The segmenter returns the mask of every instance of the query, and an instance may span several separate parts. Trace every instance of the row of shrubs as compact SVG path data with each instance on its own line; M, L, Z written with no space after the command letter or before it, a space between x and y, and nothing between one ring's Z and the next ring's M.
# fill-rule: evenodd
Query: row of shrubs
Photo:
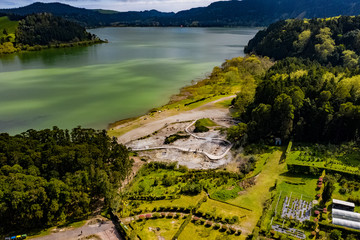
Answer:
M184 207L171 206L167 207L155 207L151 210L139 209L134 209L133 211L133 215L139 214L147 212L167 212L175 212L190 213L192 209L196 208L194 207Z
M237 216L233 216L232 218L228 217L223 218L221 215L216 215L210 212L208 212L196 211L194 214L195 216L204 218L206 219L215 221L220 222L224 224L234 224L239 222L239 217Z
M195 224L198 225L204 225L205 227L209 227L213 226L214 230L219 230L223 232L227 232L229 234L233 234L240 235L242 230L238 230L233 227L228 226L224 223L220 225L220 223L213 223L212 221L203 219L195 216L196 217L193 217L191 221ZM137 220L138 222L150 219L166 218L173 219L171 218L177 219L186 218L189 216L187 215L182 215L179 213L171 213L171 212L167 214L164 212L160 212L162 213L158 213L139 215L139 216Z
M232 234L241 235L241 230L238 230L233 227L230 227L224 224L216 223L214 223L211 221L196 217L195 217L191 220L194 224L199 225L205 225L203 226L210 228L208 227L213 227L213 229L222 231L223 232L227 232L228 234Z
M202 218L214 221L223 223L224 224L234 224L239 222L239 218L238 216L228 217L224 217L220 215L216 215L210 212L206 212L198 211L198 210L193 213L197 217L202 217ZM154 207L151 212L153 212L153 215L158 213L165 212L180 213L184 213L189 214L196 207L179 207L174 206L170 207ZM133 211L133 215L141 214L150 211L146 211L143 209L136 209Z
M146 195L130 194L132 195L127 195L127 198L130 200L144 200L148 201L161 200L167 200L176 199L180 198L180 195L173 194L169 195L163 195L159 196L151 195Z
M164 212L158 213L160 212L155 212L157 213L149 214L139 215L139 217L137 221L141 221L146 219L150 219L165 218L171 218L180 219L181 217L186 218L187 215L183 215L179 213L175 213L171 212L167 214Z

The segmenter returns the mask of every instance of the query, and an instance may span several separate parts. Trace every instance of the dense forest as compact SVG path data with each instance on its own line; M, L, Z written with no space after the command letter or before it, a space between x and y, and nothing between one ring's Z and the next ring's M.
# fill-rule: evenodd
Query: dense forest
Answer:
M90 129L75 128L71 131L59 129L55 126L52 130L48 129L39 131L30 130L15 136L10 136L5 133L0 134L0 233L6 233L17 230L25 231L31 229L60 224L81 218L91 213L97 205L96 203L104 200L106 205L111 204L111 200L122 182L130 173L132 166L132 162L129 158L127 149L108 137L105 130L101 131Z
M228 131L230 139L243 142L245 137L249 142L271 142L276 136L286 140L292 138L297 141L324 142L340 143L344 141L359 140L360 120L360 82L359 59L360 49L358 45L359 37L360 17L338 17L329 19L294 20L280 21L259 32L246 48L247 52L252 52L277 59L280 59L267 71L265 75L258 83L254 94L250 95L239 92L233 101L233 105L242 123Z
M73 7L65 4L55 3L35 3L24 7L12 9L0 9L0 13L14 14L25 16L30 14L47 12L67 19L88 27L109 26L192 26L203 26L201 27L216 26L220 27L227 26L267 26L272 23L281 19L296 18L330 17L341 15L356 15L360 14L360 0L319 0L315 1L309 0L250 0L236 1L221 1L212 3L206 7L200 7L182 11L175 13L173 12L167 13L154 10L138 12L134 11L124 12L93 10Z
M360 50L360 16L353 17L349 16L341 16L337 17L324 19L298 20L288 20L280 21L271 25L265 30L260 31L249 43L245 50L246 53L253 53L273 58L276 60L283 59L287 57L299 57L312 59L324 64L330 63L334 66L341 65L348 67L353 67L358 66Z
M84 27L59 17L54 16L51 14L45 13L28 16L24 19L20 21L16 34L16 41L19 43L31 45L45 45L53 43L74 42L94 40L96 39L96 36L87 32Z

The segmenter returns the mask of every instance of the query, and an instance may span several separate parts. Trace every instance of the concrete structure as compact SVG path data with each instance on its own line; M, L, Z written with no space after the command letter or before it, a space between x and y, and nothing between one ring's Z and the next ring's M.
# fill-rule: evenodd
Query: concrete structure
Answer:
M354 212L355 206L355 204L351 202L344 201L336 199L333 199L332 202L333 202L332 204L332 208L335 209L343 210L348 211Z

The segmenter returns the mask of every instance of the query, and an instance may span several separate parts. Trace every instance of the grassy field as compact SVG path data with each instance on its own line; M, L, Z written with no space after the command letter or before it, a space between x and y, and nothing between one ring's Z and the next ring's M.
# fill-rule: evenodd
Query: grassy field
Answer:
M232 99L227 100L221 101L216 103L217 106L223 107L227 107L227 108L231 106Z
M162 236L164 238L162 239L170 240L174 236L178 229L185 220L183 219L170 219L162 218L160 219L154 219L138 222L134 222L133 225L137 233L141 238L143 240L154 240L161 239Z
M227 232L222 232L218 230L216 230L211 227L205 227L202 225L197 225L193 223L189 223L185 228L183 232L180 235L178 239L181 240L199 239L214 240L228 240L239 239L239 236L232 235L225 233Z
M217 126L217 124L208 118L202 118L204 119L199 119L197 122L203 126L209 127L213 126Z
M216 216L220 216L223 218L227 218L225 217L231 218L234 216L238 216L240 221L240 226L245 217L252 213L250 211L234 206L217 201L209 199L206 202L202 203L202 204L199 210L200 211L205 213L208 212Z
M273 152L269 155L266 163L263 167L262 172L257 176L255 185L249 188L236 198L228 201L227 202L243 207L248 208L252 210L251 214L247 215L243 224L241 225L244 230L243 232L247 235L250 234L255 227L257 222L260 218L262 214L263 206L267 199L271 198L271 189L275 184L276 180L279 179L279 175L284 172L285 168L285 164L279 164L282 152L278 150Z
M17 21L12 21L6 16L2 17L0 17L0 37L5 37L7 36L3 34L4 29L6 29L7 33L11 36L12 39L15 39L15 31L18 26L19 22Z
M285 173L280 176L280 180L277 187L278 191L282 191L284 195L285 194L289 194L292 193L298 196L302 196L301 195L305 197L314 199L317 193L316 189L317 185L318 177L313 177L306 175L294 175L294 174L291 176Z

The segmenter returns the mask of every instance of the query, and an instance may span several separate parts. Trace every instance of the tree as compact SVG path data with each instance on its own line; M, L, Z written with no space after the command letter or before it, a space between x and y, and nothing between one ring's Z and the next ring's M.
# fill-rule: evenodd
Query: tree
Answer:
M334 178L330 177L327 176L325 180L324 178L325 184L325 186L322 195L322 199L323 203L324 203L328 202L331 198L334 190L335 190L335 186L334 185L335 181Z
M347 235L346 240L357 240L356 236L352 234L348 234L350 235Z
M320 29L319 34L318 34L315 36L316 40L320 43L316 44L315 45L315 51L323 62L327 61L328 56L335 50L335 42L331 37L331 29L327 27L324 28Z
M300 33L297 40L293 43L294 47L296 48L298 53L304 52L303 51L304 49L309 41L309 40L311 36L311 31L309 30L304 30L304 31Z
M238 123L240 124L231 127L227 129L227 139L236 145L239 146L243 145L246 142L247 138L247 124L243 123Z
M354 51L350 50L344 50L342 53L342 57L344 66L347 67L352 68L358 66L359 62L359 57Z
M277 118L273 120L277 123L275 126L279 128L279 132L281 137L286 139L289 137L292 130L292 126L294 117L294 113L295 107L293 106L291 97L288 95L283 93L278 96L275 100L274 105L274 117Z
M344 239L340 236L342 236L342 232L339 230L335 229L331 231L330 234L330 239L333 240L341 240Z

